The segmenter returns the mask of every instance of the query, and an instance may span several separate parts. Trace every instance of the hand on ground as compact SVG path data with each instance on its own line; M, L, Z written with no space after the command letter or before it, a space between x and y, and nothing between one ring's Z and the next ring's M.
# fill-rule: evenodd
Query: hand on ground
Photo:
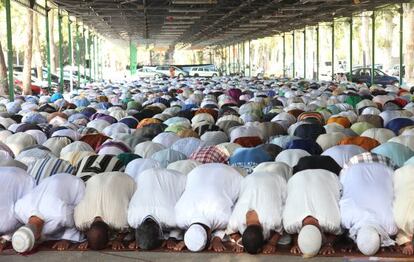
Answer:
M290 253L297 255L300 255L302 253L298 245L295 245L291 248Z
M63 240L56 242L52 247L52 248L57 250L59 251L63 251L67 250L70 246L70 242L67 240Z
M220 238L215 237L212 241L211 246L210 245L209 250L213 250L215 252L221 252L225 251L226 248L224 246Z
M271 244L266 244L263 249L263 253L266 254L272 254L276 252L276 246Z
M88 242L86 241L78 245L78 249L82 251L84 251L88 250Z
M333 245L324 245L321 249L319 253L320 255L324 255L324 256L328 255L332 255L335 254L335 251L333 247L331 246Z
M182 251L184 249L185 245L184 241L179 241L181 242L176 243L174 248L172 249L175 251Z
M401 251L404 255L408 255L410 256L414 254L414 251L413 244L410 242L406 244L402 247Z
M112 250L124 250L125 248L125 247L122 243L121 241L117 240L113 240L112 243Z
M128 247L131 251L132 250L138 250L138 245L136 241L134 241L132 242L128 245Z

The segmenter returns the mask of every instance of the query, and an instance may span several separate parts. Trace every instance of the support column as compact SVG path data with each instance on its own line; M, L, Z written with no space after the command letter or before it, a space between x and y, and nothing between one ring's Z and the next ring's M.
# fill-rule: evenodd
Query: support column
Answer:
M79 26L77 22L76 23L76 55L77 73L77 88L81 87L80 86L80 80L81 82L80 73L80 41L79 30Z
M96 61L97 67L97 80L101 80L101 75L100 64L101 66L100 59L100 48L101 44L100 41L100 37L97 36L96 41L97 39L96 46L96 53L97 57Z
M335 22L333 18L332 24L331 39L332 43L331 49L332 55L331 64L332 80L335 79L335 46Z
M403 10L404 12L403 4L400 4L400 8L399 11L400 15L399 36L399 51L400 55L399 60L399 82L401 86L403 83L403 71L404 73L403 66L403 58L404 60L403 51L403 25L404 15Z
M92 78L92 58L91 47L93 36L93 35L89 30L87 43L88 48L89 60L89 83L92 83L93 79Z
M350 29L349 27L350 33L350 48L349 52L350 52L349 58L350 62L349 65L350 65L349 69L350 79L347 79L351 82L352 82L353 74L353 18L351 15L350 22Z
M87 58L87 42L86 31L87 31L83 23L82 28L83 34L83 38L82 40L84 45L83 52L84 57L83 62L83 67L84 65L83 72L84 80L84 84L86 84L87 80L87 62L86 64Z
M304 41L303 46L304 44L304 79L306 79L306 28L305 26L303 33Z
M285 32L282 37L283 37L283 78L286 78L286 44L285 37L286 39Z
M97 65L98 61L97 56L97 37L98 36L94 35L93 42L93 60L94 70L93 68L94 81L98 80L97 79L98 73L98 69Z
M231 50L229 45L228 48L228 55L227 53L228 61L227 65L228 69L228 75L232 74L231 73L231 61L230 52Z
M130 72L131 76L136 74L137 64L137 50L136 45L132 42L134 41L130 40Z
M296 73L295 66L295 31L293 31L292 36L292 40L293 52L292 57L293 55L292 72L292 78L295 78Z
M245 41L243 41L242 50L242 57L243 55L242 59L243 67L242 66L243 70L243 76L247 75L246 74L246 70L245 55Z
M316 80L319 81L320 69L320 30L319 23L316 28Z
M71 31L72 20L71 22L69 15L68 17L68 40L69 56L70 74L70 89L72 92L73 88L73 56L72 39L72 29Z
M46 57L47 63L47 79L48 85L47 89L49 94L51 93L51 62L50 43L49 23L49 15L50 9L47 4L48 2L49 1L45 0L45 25L46 45L46 53L47 59Z
M371 85L375 84L375 76L374 78L375 70L375 12L374 10L371 17L372 23L372 50L371 73Z
M248 43L249 51L248 57L249 69L249 77L251 77L251 41L250 39Z
M12 40L11 19L11 11L10 0L5 0L6 18L7 41L7 48L8 68L8 79L9 97L10 101L14 101L14 90L13 69L13 47Z
M63 43L62 24L62 16L60 8L58 11L58 24L59 42L59 66L60 70L59 83L59 92L63 94L64 90L64 80L63 61L63 49L62 47Z

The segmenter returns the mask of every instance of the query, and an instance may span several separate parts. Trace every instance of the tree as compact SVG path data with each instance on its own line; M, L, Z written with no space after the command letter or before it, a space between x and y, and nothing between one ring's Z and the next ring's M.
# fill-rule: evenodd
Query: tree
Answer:
M48 33L49 33L50 47L50 64L51 72L55 74L56 72L56 67L57 61L56 50L54 32L54 16L55 18L54 11L55 13L54 9L51 9L49 15L49 32L45 32Z
M5 60L4 54L2 48L1 41L0 43L0 95L9 95L8 90L7 71L7 66Z
M23 94L26 95L31 95L31 74L32 60L33 32L33 12L31 9L27 9L27 21L28 21L26 29L27 43L25 51L24 59L23 78Z
M34 56L34 60L38 79L41 80L43 79L42 62L41 52L40 41L39 27L38 18L39 15L38 14L34 14L34 19L33 23L34 29L33 27L34 44L33 48Z

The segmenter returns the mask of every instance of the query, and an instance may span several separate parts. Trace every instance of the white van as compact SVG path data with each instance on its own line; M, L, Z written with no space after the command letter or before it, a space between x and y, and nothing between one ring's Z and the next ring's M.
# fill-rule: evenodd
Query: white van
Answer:
M217 69L210 67L192 67L190 71L189 70L189 75L195 77L214 77L219 76L219 71L218 73Z

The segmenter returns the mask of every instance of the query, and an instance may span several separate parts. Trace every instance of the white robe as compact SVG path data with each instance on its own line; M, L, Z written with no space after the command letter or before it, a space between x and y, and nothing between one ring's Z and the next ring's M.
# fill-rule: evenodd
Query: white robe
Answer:
M32 190L35 186L35 182L33 178L27 172L22 169L15 167L0 167L0 226L0 235L8 235L13 233L21 224L17 218L14 210L16 202L21 198ZM9 238L9 236L4 236L5 238Z
M225 236L225 231L234 205L239 193L242 176L233 168L227 165L215 163L199 165L188 174L185 190L183 194L177 203L175 208L176 220L178 227L185 230L193 223L201 223L209 227L212 231L214 236L222 238Z
M340 178L343 188L343 194L340 203L342 223L343 227L349 230L349 236L355 240L360 228L366 226L372 226L377 230L381 237L381 246L389 246L395 244L388 236L397 234L397 228L393 216L393 200L394 196L393 187L393 170L382 164L376 163L360 163L352 165L343 171Z
M226 233L231 234L238 232L242 235L246 227L246 213L251 210L254 210L258 214L259 220L262 226L265 239L269 238L271 231L277 232L281 234L283 230L282 219L283 210L287 195L287 183L283 176L275 173L263 172L254 172L242 180L239 197L229 221Z
M414 232L414 164L409 164L411 165L406 165L401 168L396 170L394 174L394 191L395 195L394 204L394 218L399 230L396 240L397 244L401 245L412 241Z
M42 219L44 223L41 236L42 240L67 240L75 242L81 242L83 238L82 234L76 229L73 217L73 211L75 206L80 202L83 197L85 190L84 182L79 178L69 174L57 174L45 179L28 194L19 200L16 204L15 211L21 223L26 224L31 216L36 216Z
M137 188L129 204L128 213L128 223L133 228L137 228L147 216L153 216L162 227L162 228L170 231L170 237L178 238L179 237L176 230L177 226L175 219L175 206L184 191L186 180L186 176L180 172L161 168L153 168L145 171L140 174L137 179Z
M336 235L341 234L341 222L339 206L340 192L341 186L338 177L330 171L319 169L301 171L292 176L288 182L287 197L286 203L283 215L283 222L285 231L290 234L296 234L301 230L303 221L306 217L311 216L317 219L323 232Z
M100 217L112 228L116 230L123 230L128 229L128 225L127 216L129 203L135 191L135 182L131 177L121 172L109 172L96 175L90 178L86 183L85 196L75 208L74 216L76 227L82 231L89 229L95 218Z

